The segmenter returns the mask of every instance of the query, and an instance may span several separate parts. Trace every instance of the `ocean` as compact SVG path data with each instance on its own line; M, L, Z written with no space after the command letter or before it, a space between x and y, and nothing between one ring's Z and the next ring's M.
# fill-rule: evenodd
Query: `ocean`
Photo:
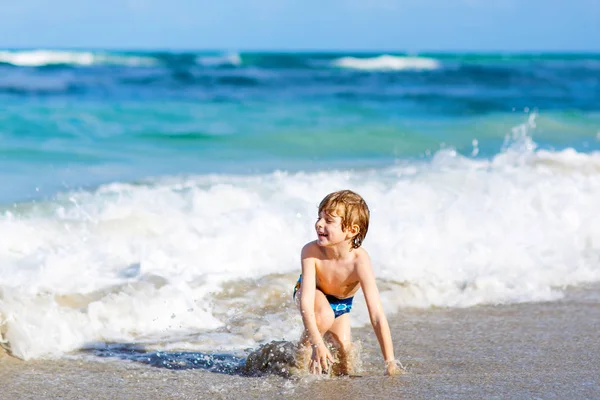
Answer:
M260 345L276 340L297 341L303 324L290 299L300 269L299 250L313 238L318 202L330 191L349 188L363 195L371 209L371 224L364 246L370 253L387 314L394 321L409 313L437 310L471 310L504 305L560 303L570 291L592 287L586 297L600 304L600 212L600 54L451 54L116 51L80 50L0 50L0 343L16 358L29 361L112 356L135 359L134 345L149 351L200 354L219 364L213 354L227 354L234 364ZM352 316L355 329L370 323L363 298L359 294Z

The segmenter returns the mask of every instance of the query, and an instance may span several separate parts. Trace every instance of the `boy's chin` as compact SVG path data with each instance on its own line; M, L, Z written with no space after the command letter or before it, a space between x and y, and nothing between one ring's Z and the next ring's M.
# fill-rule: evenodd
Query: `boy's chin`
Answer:
M328 238L318 237L315 242L318 246L325 248L332 247L337 247L342 246L344 245L346 241L336 242L331 242ZM346 245L351 246L351 242L348 241Z
M324 237L318 237L316 241L316 244L322 247L331 247L336 246L342 244L339 242L333 242L328 239L330 238Z
M317 237L316 241L317 245L321 246L325 246L329 244L330 244L326 237Z

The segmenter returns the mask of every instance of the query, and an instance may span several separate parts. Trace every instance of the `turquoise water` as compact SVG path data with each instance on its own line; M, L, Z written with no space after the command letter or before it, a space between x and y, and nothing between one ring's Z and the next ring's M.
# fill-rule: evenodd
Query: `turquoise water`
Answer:
M306 53L203 53L52 51L0 51L0 178L4 182L0 204L49 197L60 191L118 181L132 181L148 177L195 173L225 173L248 174L278 170L296 171L383 166L406 160L428 158L441 148L453 148L462 154L473 154L473 140L477 141L476 157L490 157L500 152L512 128L524 122L532 112L537 114L537 128L531 132L538 147L558 150L570 147L586 153L599 149L600 111L600 55L588 54L503 55L499 54L435 54L413 55Z

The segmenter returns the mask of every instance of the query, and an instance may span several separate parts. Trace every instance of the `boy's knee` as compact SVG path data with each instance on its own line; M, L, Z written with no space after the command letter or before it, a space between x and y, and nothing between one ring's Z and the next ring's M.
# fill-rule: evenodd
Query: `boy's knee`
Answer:
M351 350L352 344L350 341L344 340L343 341L339 341L339 343L338 345L340 350L344 352L347 352Z
M344 353L349 352L352 346L352 342L348 340L344 339L342 339L336 334L332 332L328 332L327 338L328 340L333 346L337 350Z
M334 318L333 311L329 308L321 307L315 311L316 322L319 329L322 333L328 330L334 322Z

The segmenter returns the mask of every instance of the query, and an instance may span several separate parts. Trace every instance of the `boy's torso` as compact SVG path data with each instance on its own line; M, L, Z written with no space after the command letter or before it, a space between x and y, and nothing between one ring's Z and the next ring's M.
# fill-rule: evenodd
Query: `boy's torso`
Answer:
M315 260L316 280L316 286L326 294L332 295L339 298L345 298L353 296L358 290L360 286L356 268L359 261L360 257L354 256L346 260L330 260L319 257ZM363 249L356 249L354 251L358 251Z

